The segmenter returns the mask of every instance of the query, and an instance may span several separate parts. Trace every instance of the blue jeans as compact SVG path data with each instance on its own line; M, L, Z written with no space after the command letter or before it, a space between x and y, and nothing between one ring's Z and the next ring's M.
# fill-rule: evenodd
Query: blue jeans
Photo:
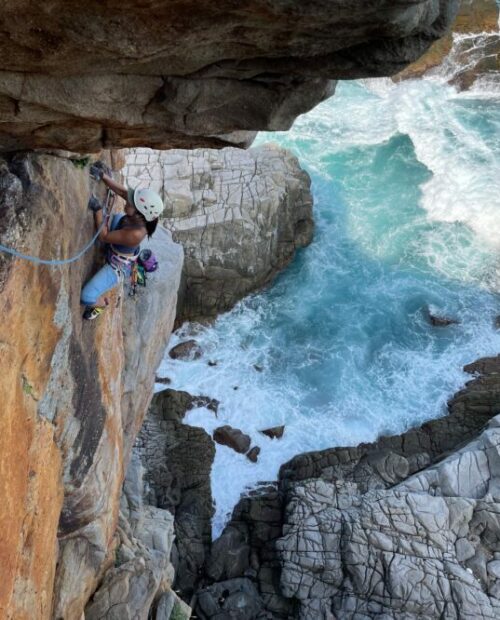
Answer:
M94 306L102 295L116 286L119 282L119 277L115 270L108 264L106 264L88 281L82 290L81 295L81 304L89 306Z

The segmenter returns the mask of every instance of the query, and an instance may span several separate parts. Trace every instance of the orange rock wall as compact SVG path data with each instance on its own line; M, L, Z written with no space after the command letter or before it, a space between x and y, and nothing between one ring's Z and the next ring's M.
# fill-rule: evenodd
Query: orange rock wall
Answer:
M0 618L14 620L59 618L79 620L104 570L113 560L114 541L125 462L152 395L155 370L173 326L177 288L182 264L182 250L170 270L179 277L149 290L150 298L139 302L157 309L156 315L149 314L147 328L140 329L144 312L133 312L136 306L118 289L110 295L110 307L97 322L83 322L79 298L82 285L101 266L102 252L94 248L76 263L60 267L42 266L0 255L0 498ZM86 207L90 192L93 188L83 161L71 162L63 156L31 153L0 161L0 243L45 258L65 258L78 252L94 234L93 217ZM140 345L145 354L133 356L126 352L125 335L134 338L137 331L144 339L128 343L128 350ZM138 367L126 369L126 356ZM115 167L120 164L120 154L113 158ZM169 267L163 263L163 274L169 273ZM131 429L124 430L123 416ZM123 410L124 397L127 404L126 415Z

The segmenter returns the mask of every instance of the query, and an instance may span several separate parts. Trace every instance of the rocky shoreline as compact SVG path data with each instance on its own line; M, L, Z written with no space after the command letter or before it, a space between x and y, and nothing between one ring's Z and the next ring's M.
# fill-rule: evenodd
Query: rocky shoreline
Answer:
M176 517L177 544L184 548L184 559L189 558L190 567L177 565L176 585L191 601L199 618L296 618L377 617L382 613L395 618L443 614L447 617L465 617L473 612L477 618L494 618L499 609L500 574L496 573L500 554L500 523L497 518L496 480L500 473L500 401L500 357L482 359L464 368L475 377L448 402L448 414L397 436L382 437L374 443L301 454L282 466L278 482L271 482L240 500L221 536L211 544L209 533L211 503L209 473L215 444L204 431L180 424L181 418L194 401L192 396L170 390L156 395L145 428L160 418L170 425L171 438L145 430L152 442L177 444L182 454L183 434L198 433L194 451L199 457L191 474L204 470L202 486L192 485L200 494L189 503L191 529L181 526L186 514ZM183 477L174 454L159 449L148 465L156 472L168 471L167 482L161 472L163 492L167 486L170 494ZM145 456L144 440L140 438L137 450ZM418 587L409 584L418 575ZM193 526L197 519L204 524Z

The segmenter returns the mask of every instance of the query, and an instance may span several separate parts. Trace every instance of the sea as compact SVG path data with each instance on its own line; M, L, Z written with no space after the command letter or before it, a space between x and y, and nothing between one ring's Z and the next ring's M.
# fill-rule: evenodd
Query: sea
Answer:
M218 415L202 407L187 413L185 422L210 432L226 423L246 433L261 450L256 464L229 448L218 445L212 471L212 488L216 511L212 531L217 537L241 495L267 481L276 480L281 465L299 453L372 441L385 434L396 434L446 413L446 401L470 379L462 367L479 357L500 354L500 330L494 326L500 311L500 82L495 74L483 75L470 90L461 92L450 82L463 68L463 46L476 51L491 35L456 35L453 50L442 66L422 78L395 83L387 78L338 83L336 95L297 119L290 131L259 134L256 144L274 142L293 151L313 181L315 236L310 246L297 252L294 262L264 291L249 296L209 326L185 323L172 337L169 348L194 336L204 350L202 358L190 362L172 360L166 352L157 374L172 379L170 387L219 400ZM283 438L270 440L259 431L284 424ZM429 323L429 313L458 321L444 328Z

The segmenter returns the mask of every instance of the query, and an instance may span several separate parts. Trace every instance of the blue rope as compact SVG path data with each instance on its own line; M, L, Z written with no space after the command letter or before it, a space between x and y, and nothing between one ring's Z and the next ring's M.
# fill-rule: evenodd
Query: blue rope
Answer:
M109 190L108 193L105 206L103 210L104 214L103 220L96 233L86 246L71 258L56 260L42 259L38 257L22 253L1 244L0 245L0 250L13 256L22 259L30 261L36 264L40 264L52 266L58 266L68 264L79 260L93 245L99 236L106 223L108 215L107 210L111 192Z

